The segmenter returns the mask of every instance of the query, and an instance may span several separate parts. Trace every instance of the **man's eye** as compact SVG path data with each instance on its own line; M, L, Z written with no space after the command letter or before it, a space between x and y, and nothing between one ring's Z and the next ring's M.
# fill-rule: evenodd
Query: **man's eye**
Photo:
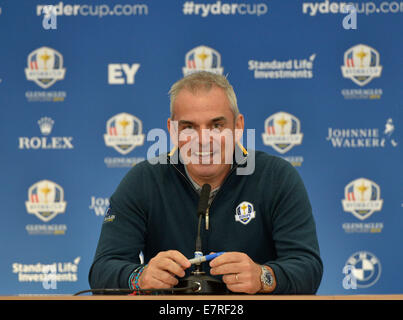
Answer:
M215 123L214 125L213 123L213 128L217 128L220 129L224 127L225 126L221 123Z

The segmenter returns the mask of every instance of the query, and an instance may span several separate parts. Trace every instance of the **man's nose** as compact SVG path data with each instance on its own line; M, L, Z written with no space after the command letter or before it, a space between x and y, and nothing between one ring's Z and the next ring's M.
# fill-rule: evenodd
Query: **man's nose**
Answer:
M212 137L211 134L210 129L206 127L200 127L198 131L199 144L203 146L208 145L210 145Z

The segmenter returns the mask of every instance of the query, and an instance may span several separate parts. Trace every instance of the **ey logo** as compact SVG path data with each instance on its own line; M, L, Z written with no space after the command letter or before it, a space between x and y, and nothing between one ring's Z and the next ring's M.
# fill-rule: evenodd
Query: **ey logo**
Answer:
M117 84L121 85L126 84L134 84L135 82L135 76L140 66L140 64L131 64L133 65L125 64L109 64L108 67L108 84Z

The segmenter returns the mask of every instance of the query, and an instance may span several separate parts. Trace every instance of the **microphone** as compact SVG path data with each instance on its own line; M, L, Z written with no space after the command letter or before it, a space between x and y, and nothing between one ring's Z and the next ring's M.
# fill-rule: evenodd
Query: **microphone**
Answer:
M197 212L198 216L205 214L205 213L208 207L208 202L211 190L211 185L207 184L204 184L201 189L201 191L198 205Z
M208 203L211 190L211 186L208 184L203 184L201 191L197 211L198 219L199 217L195 250L195 258L193 259L195 264L195 270L191 272L193 275L180 280L178 284L175 288L182 288L183 290L180 294L225 294L229 292L223 282L205 274L202 270L201 266L201 262L207 259L203 259L201 235L201 225L202 217L206 217L206 213L208 209ZM195 287L196 284L199 290L185 289L191 287Z
M199 257L203 256L202 247L201 234L201 224L202 218L205 214L208 208L208 202L211 190L211 185L205 183L202 187L201 191L197 210L197 214L199 218L197 234L196 241L195 252L194 256ZM196 267L196 271L201 271L200 263L197 263L195 269Z

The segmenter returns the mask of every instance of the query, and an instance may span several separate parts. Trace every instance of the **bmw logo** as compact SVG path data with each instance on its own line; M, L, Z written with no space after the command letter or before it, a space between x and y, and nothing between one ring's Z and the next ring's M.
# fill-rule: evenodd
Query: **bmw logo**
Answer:
M373 254L369 252L363 251L354 253L347 261L345 266L350 265L352 268L352 274L355 278L358 288L366 288L370 287L375 284L378 280L381 274L381 265L379 259Z

